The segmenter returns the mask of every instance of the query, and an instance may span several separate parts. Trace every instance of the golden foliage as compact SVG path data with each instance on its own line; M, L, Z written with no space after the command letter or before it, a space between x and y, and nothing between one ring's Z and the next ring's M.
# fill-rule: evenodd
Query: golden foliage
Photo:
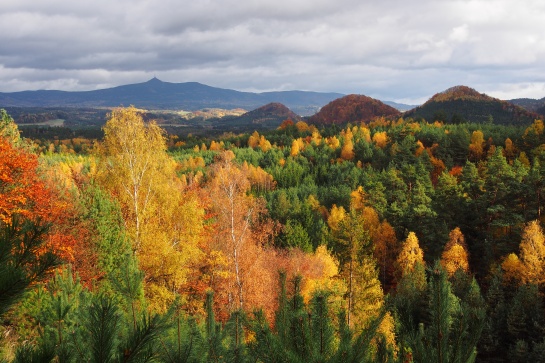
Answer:
M227 259L229 272L231 277L227 282L224 292L228 303L227 310L232 311L253 305L252 300L256 298L253 291L263 286L252 280L257 277L260 270L261 256L264 252L262 248L269 236L274 233L274 226L268 219L264 218L266 212L264 200L249 194L251 183L249 176L252 170L259 174L259 178L269 175L265 172L259 173L257 168L247 166L239 167L233 163L234 155L230 150L222 153L211 169L211 179L208 187L212 202L211 211L215 217L215 231L211 241L211 250L221 251Z
M484 143L484 136L482 131L478 130L477 130L472 133L470 144L469 147L470 159L477 161L481 159L483 155L485 141Z
M415 156L419 156L424 152L425 148L423 144L419 139L416 144L417 144L417 147L415 151Z
M335 136L330 137L326 138L326 142L329 147L334 150L338 149L340 147L340 143L339 139Z
M400 252L397 259L397 264L400 272L402 276L411 271L414 270L415 265L418 263L424 264L423 256L423 252L419 245L418 238L414 232L410 232L407 238L403 244Z
M523 272L524 267L518 257L515 253L510 253L504 260L501 265L501 267L504 273L503 276L504 280L513 283L520 282L520 279Z
M219 143L213 140L212 140L210 145L209 150L214 151L219 151L223 149L223 147L222 142Z
M302 121L298 121L295 125L298 131L300 132L304 132L309 130L309 126L306 122Z
M294 157L298 155L301 149L301 148L297 139L294 139L292 142L292 144L290 154L293 158Z
M340 227L340 223L347 215L346 211L342 206L338 207L334 204L331 209L330 212L329 216L327 219L327 223L328 225L332 231L337 231Z
M468 253L465 243L465 239L462 233L458 227L457 227L449 233L449 240L445 246L444 250L441 256L441 264L448 274L451 277L459 268L465 272L469 272Z
M311 142L315 143L316 146L320 145L322 140L322 136L320 134L318 130L312 131Z
M354 151L354 147L353 143L351 139L346 139L344 143L343 147L341 151L341 158L345 160L351 160L353 159L355 155Z
M519 155L517 159L517 160L521 162L521 164L527 167L530 167L530 162L525 152L523 150Z
M522 240L520 246L520 259L524 267L523 281L526 283L541 284L545 283L545 238L541 227L538 220L536 220L529 223L523 231Z
M331 254L324 245L320 245L312 255L307 255L309 266L305 269L298 269L297 273L304 273L306 278L303 280L303 284L301 292L306 303L308 303L316 291L328 291L333 294L333 298L332 302L340 307L341 298L344 294L346 290L346 285L343 280L336 279L339 272L339 263ZM310 265L313 269L309 269Z
M354 270L353 299L352 320L353 326L359 329L364 329L373 317L377 316L384 303L384 296L378 276L375 260L370 256L364 256L359 262L357 267Z
M251 135L250 136L248 140L248 146L251 148L255 148L258 146L260 137L259 133L257 131L253 131L255 132Z
M146 293L151 299L151 306L161 311L174 298L175 293L186 281L188 263L201 257L198 246L204 227L204 211L197 197L182 190L183 184L176 176L176 163L166 154L166 142L163 130L153 123L145 124L139 112L133 106L125 109L117 109L113 111L110 119L104 127L105 136L97 179L102 186L118 199L127 231L131 238L133 249L140 260L140 265L146 276Z
M542 285L545 283L545 237L538 219L527 224L523 232L520 247L520 257L513 253L507 256L503 262L502 267L506 281L528 284L528 283Z
M365 207L365 204L366 194L362 186L358 186L357 190L352 191L350 195L350 207L353 209L360 211Z
M372 140L374 144L378 147L382 149L385 148L389 141L388 135L387 135L386 131L381 131L383 132L378 132L373 135Z

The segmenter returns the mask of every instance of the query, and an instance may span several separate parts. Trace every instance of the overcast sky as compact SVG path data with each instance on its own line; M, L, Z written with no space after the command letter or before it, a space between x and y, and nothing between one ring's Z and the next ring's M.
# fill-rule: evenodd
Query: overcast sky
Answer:
M545 98L545 0L483 0L477 1L419 0L91 0L1 0L0 5L0 92L43 89L90 90L146 81L155 76L164 81L173 82L195 81L218 87L247 91L304 90L364 94L379 99L418 104L436 93L455 85L466 85L498 98Z

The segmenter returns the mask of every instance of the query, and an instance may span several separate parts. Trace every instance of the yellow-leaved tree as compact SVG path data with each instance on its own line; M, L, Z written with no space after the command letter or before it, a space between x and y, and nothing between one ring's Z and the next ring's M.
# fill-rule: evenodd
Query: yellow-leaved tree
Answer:
M389 140L386 131L381 131L383 132L377 132L373 135L372 140L375 144L378 147L382 149L388 144Z
M521 276L523 276L524 272L523 273L524 267L517 255L514 253L510 253L503 261L501 265L503 272L503 279L510 284L514 285L518 284L521 280Z
M469 147L470 159L474 161L478 161L482 158L484 150L484 143L485 145L483 132L479 130L477 130L472 133L471 140Z
M120 203L125 225L132 242L133 251L137 256L141 267L145 274L145 290L154 308L163 311L174 298L175 294L186 281L189 266L193 260L200 258L198 244L203 232L204 220L204 210L200 204L196 195L184 192L182 183L176 175L175 169L176 163L166 152L166 141L163 130L154 123L144 123L141 113L134 107L114 109L104 128L104 142L100 150L100 163L97 178L101 186L110 192Z
M545 283L545 237L538 220L536 220L529 223L523 231L522 240L520 246L520 259L524 268L523 269L523 281L527 283L531 283L540 285Z
M418 238L414 232L409 232L408 237L402 245L401 250L399 254L397 259L397 263L399 270L400 275L402 276L409 272L413 271L417 263L424 264L423 256L423 252L419 245Z
M527 224L523 232L520 247L520 257L513 253L509 254L502 263L502 269L504 272L504 279L509 282L514 283L518 283L543 285L545 282L545 237L538 219Z
M357 189L351 192L351 208L357 210L362 214L364 227L368 230L373 247L373 253L378 265L380 272L380 278L384 288L387 290L392 287L393 283L395 261L398 253L397 241L394 228L385 220L380 221L377 211L372 207L368 205L367 194L360 185Z
M343 208L334 205L327 221L331 229L335 244L334 248L339 259L341 274L345 279L347 286L346 297L348 325L359 331L366 328L374 317L378 316L384 305L384 293L380 283L375 259L373 255L373 249L369 228L375 229L378 224L378 217L372 208L366 207L361 210L357 210L353 206L347 214ZM385 336L388 344L395 345L395 339L393 318L388 314L382 322L379 329Z
M449 233L449 240L445 246L441 258L441 264L450 277L459 269L463 270L464 272L468 272L469 270L468 254L465 239L460 229L457 227Z

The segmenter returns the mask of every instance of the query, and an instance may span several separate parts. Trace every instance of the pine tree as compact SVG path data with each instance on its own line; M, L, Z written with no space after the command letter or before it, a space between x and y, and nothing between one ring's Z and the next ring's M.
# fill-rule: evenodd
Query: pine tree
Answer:
M545 336L545 319L543 299L536 285L532 285L526 284L519 287L508 308L507 315L507 330L510 341L510 354L514 354L511 359L530 359L527 355L534 345L540 343ZM517 349L527 345L526 350Z
M289 346L294 356L303 362L307 357L311 356L312 350L312 342L310 333L309 318L308 314L305 309L304 299L301 294L301 290L302 276L296 276L293 280L293 295L289 302L290 309L289 326Z
M225 352L225 362L241 363L248 362L249 360L246 349L244 325L246 325L246 318L244 312L239 310L233 312L225 327L225 331L227 348Z
M225 356L225 351L222 342L222 337L221 326L215 319L213 307L213 292L208 290L206 298L206 332L205 336L207 344L207 362L222 362Z
M447 274L442 268L438 261L430 272L430 278L428 286L428 297L429 301L428 318L419 324L417 329L413 328L413 332L407 335L406 341L413 352L414 362L437 362L441 363L454 362L474 362L477 353L476 346L481 334L482 324L484 320L484 312L478 287L474 281L470 283L461 299L452 294L451 286L447 279Z
M122 316L117 306L112 299L106 296L96 296L91 303L84 325L89 337L88 344L90 356L90 362L95 363L112 363L117 360L118 346L118 336Z
M507 353L508 346L506 333L507 329L507 304L504 291L503 281L501 270L493 274L491 282L485 297L487 305L487 315L484 323L482 337L479 346L479 358L488 362L503 362Z
M13 216L11 224L0 223L0 318L2 318L9 308L19 300L31 285L43 279L49 271L59 264L59 261L52 251L40 252L45 244L45 234L50 226L22 219L18 216Z
M333 355L334 331L329 313L328 304L328 293L318 292L313 297L311 303L311 333L313 344L313 360L316 362L325 362Z
M427 283L425 266L421 263L417 263L412 271L405 274L399 281L393 297L393 303L396 315L396 320L400 327L399 332L401 336L401 341L403 341L405 336L417 328L419 322L423 321L427 310L426 299L427 301Z

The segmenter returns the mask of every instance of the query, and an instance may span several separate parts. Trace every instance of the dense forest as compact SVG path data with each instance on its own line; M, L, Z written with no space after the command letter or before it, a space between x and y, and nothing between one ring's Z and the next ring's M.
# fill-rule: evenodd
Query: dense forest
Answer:
M525 125L509 126L490 123L445 123L438 120L378 118L366 123L320 126L286 120L277 130L244 134L227 133L213 138L168 135L156 123L145 121L134 107L113 110L100 138L72 137L23 139L11 117L2 109L0 129L0 362L23 362L545 362L545 236L542 229L545 192L545 127L541 119Z

